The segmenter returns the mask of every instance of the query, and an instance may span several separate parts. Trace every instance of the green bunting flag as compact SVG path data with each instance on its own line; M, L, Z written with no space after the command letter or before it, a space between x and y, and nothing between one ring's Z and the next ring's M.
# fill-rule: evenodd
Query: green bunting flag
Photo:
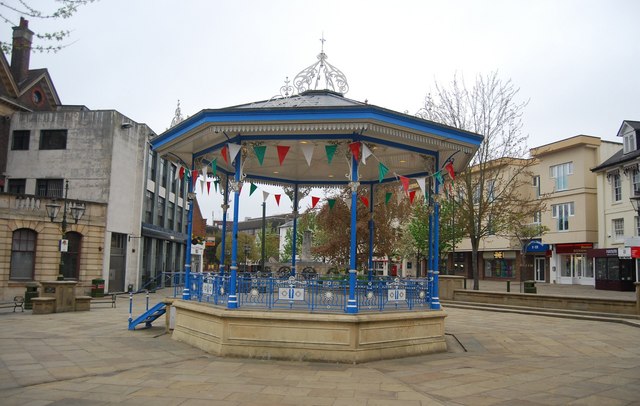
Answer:
M212 175L215 179L217 172L217 158L215 158L211 163L212 171Z
M331 164L333 157L337 149L337 145L326 145L325 148L328 161L329 164Z
M385 205L389 203L390 199L392 196L392 192L387 192L385 196Z
M257 186L255 184L251 183L250 186L250 193L249 197L250 196L254 193L257 188Z
M336 199L328 199L328 203L330 210L333 209L334 205L335 205Z
M262 167L266 150L266 146L264 145L260 146L255 146L253 147L255 155L257 156L259 163Z
M214 181L214 185L216 193L218 192L218 188L219 182L220 181L216 180Z
M388 169L384 164L380 163L379 164L379 182L383 182L381 181L385 178L384 177L388 171Z
M443 179L442 175L440 171L439 171L435 173L434 176L439 184L443 184Z

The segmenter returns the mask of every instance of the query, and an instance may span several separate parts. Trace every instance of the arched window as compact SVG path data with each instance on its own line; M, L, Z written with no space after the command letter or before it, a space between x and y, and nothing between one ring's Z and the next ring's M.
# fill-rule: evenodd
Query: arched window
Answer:
M68 241L68 251L62 253L62 274L65 279L79 279L79 267L81 247L82 235L76 232L66 232L66 238Z
M24 228L13 231L12 241L10 275L11 280L34 280L35 257L37 234L34 230Z

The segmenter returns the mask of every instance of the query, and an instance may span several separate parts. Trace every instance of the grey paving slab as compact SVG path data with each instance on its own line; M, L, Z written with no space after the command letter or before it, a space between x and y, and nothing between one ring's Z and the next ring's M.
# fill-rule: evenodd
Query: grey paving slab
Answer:
M0 404L5 405L191 405L479 405L640 405L640 329L622 324L464 309L447 309L446 330L449 342L456 345L448 353L351 365L220 358L175 341L165 333L163 324L147 330L127 331L128 308L126 299L118 299L118 309L98 308L89 312L43 315L0 313ZM144 300L136 300L134 315L144 310ZM151 295L152 305L160 300L163 293Z

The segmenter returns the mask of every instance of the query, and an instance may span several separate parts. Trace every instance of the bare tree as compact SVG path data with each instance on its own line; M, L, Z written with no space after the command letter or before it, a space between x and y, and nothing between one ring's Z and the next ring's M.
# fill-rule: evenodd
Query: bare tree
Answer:
M474 289L479 289L478 252L481 240L488 235L499 235L510 229L514 218L521 218L534 215L522 212L536 209L521 203L527 200L530 190L531 174L529 170L534 163L528 156L527 135L522 133L522 115L527 103L516 100L519 91L510 80L502 81L496 71L485 75L478 75L472 87L468 88L463 78L459 80L456 74L448 87L436 83L434 95L427 95L424 108L417 113L423 118L483 135L484 139L467 169L456 177L454 189L459 198L457 206L460 224L471 243Z
M79 7L98 0L55 0L53 7L44 5L40 2L25 0L4 0L0 2L0 20L12 27L19 25L18 21L20 17L47 20L52 20L69 19L77 12ZM41 43L36 43L32 45L32 50L40 52L56 52L67 46L64 42L69 39L71 32L63 29L62 30L51 32L34 32L35 36ZM2 42L0 45L4 53L10 53L12 45L7 42Z

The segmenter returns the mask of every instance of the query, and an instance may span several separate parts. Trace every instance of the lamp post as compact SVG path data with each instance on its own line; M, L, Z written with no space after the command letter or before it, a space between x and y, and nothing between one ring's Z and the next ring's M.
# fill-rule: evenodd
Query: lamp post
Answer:
M66 235L68 223L67 222L67 211L69 211L76 225L85 212L85 206L74 203L67 209L68 191L69 187L67 179L65 182L65 189L64 193L63 204L61 205L54 200L45 205L47 213L52 223L56 222L55 220L61 208L63 213L60 224L61 224L62 237L59 243L59 249L61 253L60 259L58 279L63 279L64 263L64 257L63 253L67 252L68 247L67 244Z

